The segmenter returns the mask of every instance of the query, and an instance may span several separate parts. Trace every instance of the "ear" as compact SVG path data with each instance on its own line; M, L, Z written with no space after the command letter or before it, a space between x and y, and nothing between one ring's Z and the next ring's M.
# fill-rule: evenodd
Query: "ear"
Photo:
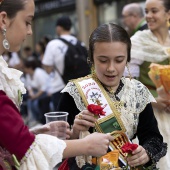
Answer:
M7 16L7 13L5 11L1 11L3 12L0 12L0 29L7 28L7 27L9 24L9 20Z

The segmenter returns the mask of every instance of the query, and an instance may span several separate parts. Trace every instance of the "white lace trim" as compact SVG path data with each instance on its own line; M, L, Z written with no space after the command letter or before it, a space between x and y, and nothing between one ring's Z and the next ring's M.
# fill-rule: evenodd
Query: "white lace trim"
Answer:
M149 30L146 30L142 31L138 31L135 35L131 37L132 46L131 53L131 58L139 59L139 60L151 62L161 62L169 58L170 58L170 54L169 49L170 51L170 46L168 47L162 46L158 41L154 34Z
M81 168L87 163L92 164L92 156L88 156L82 155L81 156L77 156L76 158L76 162L78 167ZM90 134L88 131L80 131L79 139L80 139L84 138Z
M0 76L0 90L3 90L7 95L13 102L18 108L20 108L19 107L21 103L20 96L17 94L22 93L22 94L26 93L26 88L25 90L24 85L21 81L20 78L22 74L22 72L12 68L8 68L8 66L6 62L5 61L1 55L0 57L0 71L1 69Z
M62 140L60 140L57 138L53 136L40 134L41 135L37 135L35 141L35 145L29 154L28 156L26 152L27 158L23 161L21 160L22 163L20 167L20 170L52 170L58 163L62 161L63 156L63 152L66 147L66 143Z
M145 108L148 103L152 102L156 102L154 98L147 88L141 83L138 81L134 79L130 80L129 78L123 78L121 79L124 85L123 87L117 95L117 96L120 100L120 101L124 102L125 106L121 108L121 118L126 128L128 137L131 138L133 137L136 132L138 121L139 115ZM78 92L74 83L73 82L69 82L66 87L61 91L64 92L68 92L73 98L76 104L77 108L81 111L85 109L87 109L86 108L79 93ZM115 101L115 97L113 95L112 100ZM136 122L137 119L137 124Z
M77 107L80 111L87 109L86 108L82 100L81 96L80 96L76 87L74 83L73 82L69 82L66 86L61 92L61 93L68 92L73 98Z

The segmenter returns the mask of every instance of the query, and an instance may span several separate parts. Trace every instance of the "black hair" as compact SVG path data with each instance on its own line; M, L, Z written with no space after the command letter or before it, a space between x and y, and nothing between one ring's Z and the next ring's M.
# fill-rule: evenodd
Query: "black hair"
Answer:
M44 42L40 40L37 44L40 46L42 53L46 52L45 51L45 46Z
M38 66L39 68L39 65L38 60L33 57L29 57L23 61L24 67L27 68L32 68L34 71Z
M65 30L69 31L71 29L72 25L71 19L67 16L63 16L59 18L56 23L56 26L60 26Z
M170 0L162 0L163 2L163 4L165 8L165 9L167 13L170 9Z
M91 63L95 62L94 61L93 56L94 50L94 46L96 42L121 42L126 44L127 46L127 51L128 55L127 60L129 62L131 58L131 52L130 54L131 48L131 41L129 36L127 32L122 27L112 23L108 23L110 24L104 24L96 28L92 33L89 39L89 58Z
M25 4L26 4L28 0L3 0L0 6L0 12L5 11L10 19L14 18L16 16L17 12L23 10L25 8Z

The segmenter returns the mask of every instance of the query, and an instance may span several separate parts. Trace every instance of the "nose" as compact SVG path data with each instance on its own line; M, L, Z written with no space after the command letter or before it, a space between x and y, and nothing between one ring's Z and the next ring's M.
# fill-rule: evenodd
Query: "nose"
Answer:
M152 13L148 11L149 12L145 13L145 18L151 18L152 17Z
M115 70L114 63L111 62L111 64L110 62L107 68L107 72L114 72Z
M28 28L27 35L32 35L33 31L32 33L32 27L31 26Z

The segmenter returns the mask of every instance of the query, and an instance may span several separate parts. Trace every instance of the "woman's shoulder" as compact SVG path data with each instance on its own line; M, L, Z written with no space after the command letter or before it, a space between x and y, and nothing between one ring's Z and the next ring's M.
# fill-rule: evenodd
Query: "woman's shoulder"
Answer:
M151 35L151 31L149 30L144 30L140 31L140 30L136 32L131 38L132 39L137 38L135 37L146 36Z
M144 84L137 80L136 79L124 78L124 83L125 81L126 90L127 88L130 94L131 92L135 93L136 96L146 97L147 96L150 102L155 102L155 99L152 95L148 89Z
M1 109L7 106L8 105L12 106L12 107L16 108L16 107L12 101L3 90L0 90L0 105Z

